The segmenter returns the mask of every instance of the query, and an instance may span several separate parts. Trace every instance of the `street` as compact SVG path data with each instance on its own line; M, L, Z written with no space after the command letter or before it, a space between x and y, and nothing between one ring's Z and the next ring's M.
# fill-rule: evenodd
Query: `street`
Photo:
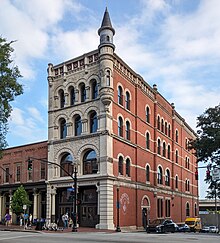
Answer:
M58 242L67 243L65 242L83 243L94 242L117 243L121 242L122 243L148 243L171 242L184 242L191 243L189 242L210 243L217 243L220 239L220 235L216 234L189 233L152 234L148 234L144 232L126 233L107 233L103 232L87 233L44 233L42 232L38 233L24 232L0 231L0 242L5 243L9 242L12 243L37 243L41 242L54 243Z

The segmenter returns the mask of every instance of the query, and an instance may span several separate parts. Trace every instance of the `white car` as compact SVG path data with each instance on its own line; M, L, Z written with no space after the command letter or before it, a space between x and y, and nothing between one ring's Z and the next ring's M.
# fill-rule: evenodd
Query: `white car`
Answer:
M212 233L218 233L219 231L217 227L215 226L209 226L209 232Z

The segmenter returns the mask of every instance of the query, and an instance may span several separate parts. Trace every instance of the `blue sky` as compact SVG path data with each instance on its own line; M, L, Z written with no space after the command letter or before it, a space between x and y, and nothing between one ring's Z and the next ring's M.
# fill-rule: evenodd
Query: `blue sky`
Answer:
M23 76L20 81L24 86L24 94L16 99L13 103L13 110L9 125L7 140L10 147L39 141L47 140L47 97L48 93L47 82L47 63L57 64L97 48L99 43L97 31L100 26L106 5L107 4L113 26L116 31L114 39L116 47L115 51L129 66L143 77L150 85L157 84L159 92L170 102L174 103L177 111L193 129L196 129L196 119L206 108L216 106L220 100L220 20L220 0L215 0L0 0L0 34L8 40L17 40L13 45L15 51L13 57ZM204 170L200 179L200 196L204 197L205 186L202 178L204 174Z

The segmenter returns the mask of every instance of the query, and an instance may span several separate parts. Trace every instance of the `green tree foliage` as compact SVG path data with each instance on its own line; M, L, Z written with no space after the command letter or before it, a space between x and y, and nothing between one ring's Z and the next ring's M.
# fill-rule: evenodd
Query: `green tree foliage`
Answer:
M220 104L213 108L209 108L201 115L196 119L198 120L197 127L199 128L197 132L198 136L195 140L190 142L190 148L196 149L196 153L198 160L196 161L201 162L210 163L212 167L216 166L220 167ZM212 179L205 179L206 182L209 183L209 190L207 196L209 198L213 198L215 195L215 186L217 186L217 196L220 197L219 183L216 184Z
M13 195L11 204L11 208L14 214L19 215L24 212L23 207L23 205L27 205L27 207L30 206L31 203L28 198L28 195L23 186L21 185L15 192Z
M21 76L18 67L14 65L13 61L11 58L11 56L14 50L11 46L11 44L15 41L7 42L5 38L0 37L0 159L2 154L1 152L7 145L6 139L6 135L8 130L8 119L10 116L12 109L10 102L12 102L15 98L15 96L17 96L23 93L23 89L22 85L17 82L18 78L22 77Z

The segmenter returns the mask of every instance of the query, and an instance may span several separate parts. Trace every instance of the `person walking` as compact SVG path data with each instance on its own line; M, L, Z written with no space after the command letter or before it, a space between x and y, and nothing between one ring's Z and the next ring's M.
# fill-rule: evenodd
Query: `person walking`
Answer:
M11 219L11 215L8 213L6 213L5 216L5 222L6 226L8 226Z

